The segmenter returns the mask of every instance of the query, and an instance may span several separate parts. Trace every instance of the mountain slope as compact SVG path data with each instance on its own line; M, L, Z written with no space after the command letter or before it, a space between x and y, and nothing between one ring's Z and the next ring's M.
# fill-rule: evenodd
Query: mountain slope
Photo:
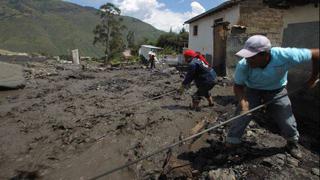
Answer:
M72 49L79 48L81 55L90 56L100 56L104 53L101 47L96 47L92 45L93 39L93 29L99 22L99 18L96 13L97 10L93 8L84 7L70 3L57 0L0 0L0 48L20 52L35 52L44 53L52 55L68 54ZM136 41L141 41L144 37L154 39L158 37L162 32L156 29L150 25L134 18L124 16L124 25L128 27L128 29L135 32L136 36Z

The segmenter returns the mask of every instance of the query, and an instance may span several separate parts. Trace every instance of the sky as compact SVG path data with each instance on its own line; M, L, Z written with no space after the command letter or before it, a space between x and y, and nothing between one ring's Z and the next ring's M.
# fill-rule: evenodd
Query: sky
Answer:
M134 17L143 21L150 24L156 28L167 32L171 30L175 32L179 32L183 27L187 28L187 26L183 26L183 23L187 20L204 12L222 3L227 0L64 0L84 6L88 6L98 8L103 4L109 2L115 5L120 8L122 16L123 15Z

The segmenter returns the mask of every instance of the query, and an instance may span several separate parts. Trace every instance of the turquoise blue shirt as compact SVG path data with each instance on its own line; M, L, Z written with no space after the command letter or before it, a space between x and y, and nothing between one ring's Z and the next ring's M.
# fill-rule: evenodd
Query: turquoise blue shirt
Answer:
M250 68L245 58L242 59L238 62L234 76L235 84L244 85L250 88L265 90L273 90L281 88L287 84L287 78L288 70L298 64L306 62L311 61L312 55L310 49L294 48L288 48L272 47L271 50L271 60L268 65L264 68Z

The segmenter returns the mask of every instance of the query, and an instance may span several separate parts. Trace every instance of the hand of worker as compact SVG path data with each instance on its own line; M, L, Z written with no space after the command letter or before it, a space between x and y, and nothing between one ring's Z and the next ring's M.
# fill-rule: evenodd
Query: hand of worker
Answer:
M249 111L249 105L248 101L247 101L243 99L242 100L241 99L239 103L240 105L241 110L240 108L240 114L244 114Z
M307 88L314 88L317 84L319 81L320 80L316 77L311 77L307 82Z
M246 114L247 115L251 115L251 113L245 114L249 111L247 110L242 110L242 112L241 110L239 114L241 115Z

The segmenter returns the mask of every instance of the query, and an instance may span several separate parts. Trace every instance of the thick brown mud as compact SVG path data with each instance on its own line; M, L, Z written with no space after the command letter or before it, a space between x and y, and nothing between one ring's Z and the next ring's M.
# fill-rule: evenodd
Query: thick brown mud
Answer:
M232 82L227 79L220 78L218 83L211 92L215 101L215 107L208 107L206 101L201 101L201 112L190 110L191 94L195 92L195 86L181 96L175 93L170 93L179 87L183 74L173 68L162 66L155 70L151 71L138 65L134 65L120 68L106 68L96 63L86 64L82 66L76 66L68 64L60 64L54 61L23 63L27 83L24 89L9 91L0 91L0 179L88 179L143 156L160 148L178 141L194 133L224 121L234 116L236 104L232 91ZM224 148L224 140L228 129L228 125L216 129L194 140L174 148L169 152L164 152L100 179L216 179L220 178L229 179L319 179L319 158L318 133L313 136L309 132L319 132L319 126L301 125L303 160L298 160L293 158L284 150L285 140L278 135L276 127L268 125L273 123L267 116L258 115L247 129L244 138L245 144L236 150L229 151Z

